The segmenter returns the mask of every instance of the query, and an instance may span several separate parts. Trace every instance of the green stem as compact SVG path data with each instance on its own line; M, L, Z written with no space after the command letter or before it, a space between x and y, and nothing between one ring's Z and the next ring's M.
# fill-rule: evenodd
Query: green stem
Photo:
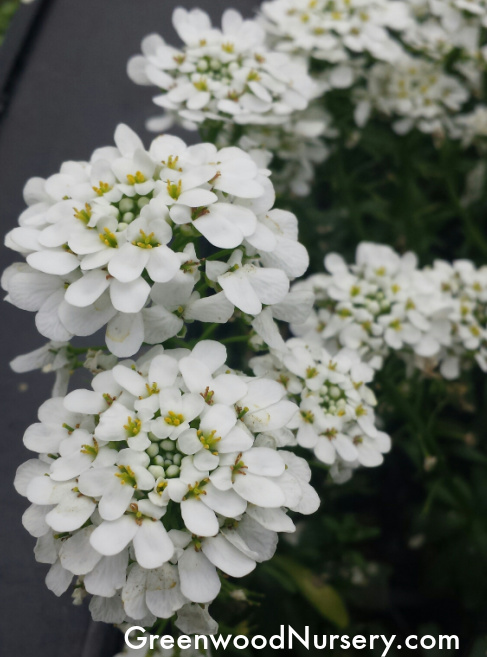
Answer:
M224 257L233 253L235 249L224 249L220 251L219 251L212 255L207 257L206 260L217 260L222 257Z
M198 339L198 341L206 340L207 339L212 336L214 332L215 332L219 325L218 323L215 323L208 325L201 335Z
M108 349L106 345L100 346L78 347L72 347L70 344L67 348L69 352L75 355L78 354L84 354L88 352L89 351L98 351L102 350L104 351L108 351Z
M225 344L229 344L242 342L246 342L250 339L248 335L246 336L235 336L227 338L220 340L221 343Z

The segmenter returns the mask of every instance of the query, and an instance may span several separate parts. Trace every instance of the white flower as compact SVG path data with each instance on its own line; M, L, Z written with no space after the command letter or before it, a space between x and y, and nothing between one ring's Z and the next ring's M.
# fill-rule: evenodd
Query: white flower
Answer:
M324 346L333 352L342 346L354 350L373 364L377 357L385 357L391 350L398 351L405 356L412 352L412 358L434 358L450 341L451 328L444 321L451 311L452 305L442 294L436 285L417 268L417 259L410 253L400 256L389 247L370 243L361 243L357 249L356 264L349 267L341 257L330 253L325 259L325 265L331 276L316 275L298 289L308 287L314 291L317 299L315 312L306 323L293 323L293 329L296 334Z
M402 2L387 0L369 0L365 3L361 0L339 0L331 4L325 0L318 0L311 3L307 0L274 0L262 4L262 15L264 24L272 37L277 48L286 52L304 53L316 59L339 65L340 75L350 81L348 62L359 53L367 53L380 60L395 61L401 53L401 47L391 31L405 27L408 22L407 5ZM349 86L339 82L336 86Z
M388 246L362 242L357 249L356 264L348 266L338 254L329 254L324 261L330 275L318 274L296 285L295 292L312 291L315 295L315 309L305 322L293 321L292 330L311 345L322 346L335 354L342 346L354 351L376 369L381 367L383 358L395 351L405 361L410 372L415 368L430 372L435 366L446 379L456 378L468 360L474 359L483 370L487 369L486 351L487 339L486 311L487 289L487 267L476 268L470 260L458 260L451 263L438 259L430 268L418 269L416 257L411 253L400 256ZM260 317L253 321L257 330L261 330ZM275 343L273 349L282 350L281 343Z
M2 287L8 292L7 300L21 308L35 312L38 331L54 342L67 342L73 335L87 336L106 326L106 343L111 352L121 358L135 354L143 343L159 344L183 331L185 322L200 321L226 323L234 312L234 295L216 283L213 294L207 295L208 286L201 274L206 260L210 264L215 254L230 259L223 267L233 268L238 258L249 257L243 271L251 277L259 290L244 311L256 315L266 305L280 301L289 287L289 279L303 272L307 264L307 252L297 241L296 218L290 214L273 212L274 192L267 169L259 167L253 157L236 147L218 149L210 143L187 146L181 139L167 135L156 138L147 152L138 136L122 124L115 131L116 148L96 149L88 163L63 163L60 172L45 180L33 179L26 186L24 194L29 207L19 218L19 226L6 235L6 245L26 256L27 262L11 265L2 276ZM277 288L267 294L261 289L269 284ZM276 272L275 264L285 269ZM260 258L254 248L262 250Z
M458 114L470 95L467 87L454 77L444 72L442 66L417 57L404 56L393 64L379 63L374 65L367 75L367 90L357 93L358 100L355 112L356 123L361 127L366 123L372 109L394 120L393 129L399 134L406 134L415 127L428 134L435 133L441 136L451 129L451 118Z
M298 403L300 408L294 415L288 426L296 430L296 442L302 447L313 449L316 458L331 466L338 461L349 467L356 463L368 467L379 466L383 460L382 454L390 450L390 438L376 429L373 407L376 403L373 392L365 385L373 379L373 370L361 361L356 352L344 350L333 356L320 347L310 346L300 339L291 339L286 342L283 350L271 350L272 358L263 360L259 356L250 362L255 372L262 368L266 376L273 376L288 388L290 397Z
M272 52L265 44L265 32L256 20L243 20L239 13L230 8L223 13L221 30L212 27L208 15L198 9L188 11L178 7L173 14L173 24L184 44L180 51L168 45L159 35L150 35L142 43L142 55L134 57L128 63L128 75L138 84L157 86L164 93L154 98L154 102L165 109L169 120L152 122L158 129L176 119L183 120L184 125L199 124L207 120L225 121L240 124L283 124L293 112L305 109L317 90L302 62L283 53Z
M243 261L244 253L238 248L226 263L214 261L208 263L206 272L209 279L217 281L228 300L243 312L254 316L259 314L262 310L263 305L270 305L278 303L284 299L289 289L289 280L283 269L260 267L260 259L255 260L255 265L251 256L247 263Z
M221 588L218 569L234 578L248 574L257 563L271 558L277 545L277 531L294 531L294 525L285 513L288 508L301 513L313 513L320 501L309 484L310 472L302 460L280 449L275 438L296 413L297 405L285 399L286 389L272 380L245 376L227 369L225 348L217 342L202 341L191 351L180 349L168 352L157 346L135 363L128 360L94 376L91 390L75 390L65 397L49 400L39 409L39 423L28 428L23 443L40 456L18 468L15 486L33 504L24 515L24 525L38 540L36 558L52 564L48 585L59 595L66 590L74 576L79 577L77 586L95 596L90 605L94 618L117 623L128 617L142 622L152 617L168 618L188 603L211 603Z
M487 135L487 107L484 105L479 105L471 112L457 117L455 126L458 136L462 139L462 143L466 146L468 146L472 143L482 141Z

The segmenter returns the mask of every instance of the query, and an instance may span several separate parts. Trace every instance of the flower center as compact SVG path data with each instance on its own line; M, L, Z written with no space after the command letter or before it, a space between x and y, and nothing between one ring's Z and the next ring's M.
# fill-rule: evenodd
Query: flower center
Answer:
M137 488L137 484L134 472L129 466L118 466L120 471L114 475L119 478L122 485L127 485L135 489Z
M216 436L216 430L209 432L205 433L201 430L197 430L197 435L203 447L214 455L218 455L218 451L216 448L217 444L222 438Z
M180 180L176 183L168 180L167 183L167 190L169 195L173 200L177 200L181 194L182 192L182 181Z
M140 419L136 418L134 420L129 415L127 424L122 427L126 430L129 437L133 437L139 434L141 430L141 426L142 424Z
M178 426L184 422L184 418L182 414L177 414L173 411L169 411L167 416L164 419L165 423L169 425L177 427Z
M118 243L115 234L106 227L105 226L104 232L99 234L100 240L107 246L111 248L118 248Z
M150 249L155 248L161 245L154 236L154 232L147 234L141 228L140 233L140 237L133 241L132 244L140 248L146 249Z
M142 172L138 171L134 174L136 175L128 174L127 175L128 184L133 185L140 183L146 182L146 178Z
M202 495L206 495L206 491L204 489L209 480L207 477L199 482L196 481L194 485L188 484L188 491L182 500L192 499L190 498L199 499Z
M242 459L242 452L237 457L233 466L231 466L232 474L232 481L235 481L235 477L238 475L246 475L245 469L246 470L249 468L245 464Z

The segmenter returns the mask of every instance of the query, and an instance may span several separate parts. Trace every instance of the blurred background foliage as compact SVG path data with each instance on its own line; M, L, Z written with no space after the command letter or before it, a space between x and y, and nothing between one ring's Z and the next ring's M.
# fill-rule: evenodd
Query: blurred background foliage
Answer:
M9 26L12 18L18 8L20 4L20 0L0 0L0 45L3 43L7 29Z

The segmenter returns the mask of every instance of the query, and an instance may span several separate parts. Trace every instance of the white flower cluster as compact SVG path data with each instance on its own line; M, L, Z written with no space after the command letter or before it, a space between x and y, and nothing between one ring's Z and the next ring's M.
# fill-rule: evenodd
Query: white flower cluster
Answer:
M347 265L341 256L330 254L325 259L325 266L330 274L317 274L295 286L298 291L313 290L316 297L315 309L307 321L293 323L292 332L311 343L322 345L334 354L343 347L354 351L378 370L381 366L383 358L394 352L399 353L410 365L428 371L437 366L445 378L451 379L459 376L462 360L474 358L483 370L487 372L487 267L476 268L470 261L457 261L452 264L439 260L431 267L418 270L416 257L411 253L400 256L389 247L370 243L361 243L357 250L355 265Z
M26 256L26 262L11 265L2 276L2 286L8 293L7 300L20 308L36 312L36 325L41 335L60 343L74 336L90 336L106 325L106 344L112 353L122 358L136 353L143 343L158 344L181 332L188 321L226 323L237 308L244 313L257 316L264 306L282 302L288 292L290 279L303 274L309 264L306 249L297 242L297 219L290 213L272 209L275 194L266 169L260 169L250 155L235 147L219 149L208 143L188 147L181 139L167 135L156 138L147 152L136 134L122 124L115 132L116 147L97 149L89 162L66 162L58 173L46 179L34 178L27 183L24 193L28 207L19 218L19 226L7 234L6 245Z
M358 102L355 111L355 119L359 127L364 127L373 109L393 120L392 127L399 134L405 134L415 127L426 133L434 133L440 137L453 129L451 117L459 113L469 96L468 90L457 78L444 72L442 65L416 57L405 56L393 65L377 63L367 72L367 85L365 90L360 90L357 94Z
M305 64L282 53L272 51L267 47L265 30L254 20L244 20L238 12L229 8L223 13L221 30L212 27L209 15L198 9L189 11L178 7L173 14L173 24L184 45L180 50L168 45L159 35L151 35L144 40L142 46L143 55L132 58L128 66L128 74L135 83L146 85L155 85L164 92L154 98L154 102L165 109L168 121L156 122L157 128L166 127L176 119L195 125L207 121L230 121L239 125L254 124L266 125L284 123L293 112L305 109L316 93L316 86L307 72Z
M205 130L214 130L220 144L238 144L247 150L256 146L272 148L277 157L273 165L278 172L277 185L297 196L307 195L316 164L328 156L324 138L336 136L328 118L320 124L299 117L318 97L325 106L327 93L335 89L353 89L350 94L358 127L363 128L372 112L391 120L395 131L403 135L414 128L441 138L446 134L469 145L484 128L481 113L462 114L466 103L481 94L483 74L487 66L486 2L474 0L269 0L263 3L257 20L244 20L234 9L224 12L221 30L212 27L209 17L200 10L176 9L173 15L174 27L185 44L181 51L167 44L157 35L150 35L143 41L143 54L131 59L128 66L129 76L139 84L156 86L164 92L153 100L167 111L165 117L149 122L152 129L163 130L176 119L188 128L204 125Z
M487 266L477 267L469 260L458 260L451 263L437 259L432 266L422 270L428 285L433 285L437 298L441 298L441 303L448 308L449 340L433 361L440 363L440 370L445 378L452 379L459 377L462 365L473 358L485 373L487 369Z
M479 147L483 154L485 151L485 140L487 136L487 106L478 104L472 112L458 116L452 131L452 136L462 139L463 145L468 146L475 142Z
M19 467L14 485L32 504L22 517L25 528L37 539L36 560L52 565L46 580L48 587L60 596L76 577L77 595L92 594L90 608L94 619L117 623L134 621L149 626L158 618L170 618L180 609L183 615L213 601L221 589L219 572L238 578L251 572L257 563L271 558L276 548L278 532L294 532L294 524L285 512L289 509L307 514L316 511L320 500L309 483L310 471L305 461L278 447L298 407L286 398L286 390L279 382L237 374L226 367L226 348L217 342L202 341L191 351L183 349L169 351L157 346L136 362L126 361L94 377L91 390L75 390L63 398L54 398L41 405L38 423L26 429L24 445L40 455Z
M271 377L285 385L290 399L294 399L300 408L287 426L295 430L296 442L301 447L311 449L319 460L332 467L330 471L335 480L343 480L343 473L360 466L375 467L383 463L383 454L390 450L391 443L388 435L377 429L373 408L376 404L374 393L366 384L372 381L374 373L373 367L361 361L359 354L355 351L343 349L333 356L320 345L297 338L292 338L285 343L284 350L273 349L268 355L255 357L250 363L256 375Z
M385 0L271 0L262 4L262 23L268 32L270 41L277 50L307 57L316 79L320 81L322 95L335 88L342 89L355 87L350 99L356 107L355 115L358 126L364 127L372 110L392 119L394 129L402 135L414 128L442 137L447 131L452 137L461 130L453 122L473 93L479 93L487 51L482 30L485 22L485 3L449 0L410 0L406 2Z
M401 56L402 49L392 32L405 28L408 21L407 4L396 0L306 0L272 0L263 4L261 9L263 21L276 47L281 51L303 54L333 65L333 70L329 79L331 86L342 88L350 86L355 78L355 69L353 61L358 56L367 54L378 60L393 62Z
M411 20L401 36L406 43L415 50L433 59L441 60L449 57L454 50L460 51L461 57L456 64L461 71L467 62L469 67L475 62L482 64L486 53L485 46L482 42L482 28L485 27L486 11L485 2L454 0L408 0L411 11Z

